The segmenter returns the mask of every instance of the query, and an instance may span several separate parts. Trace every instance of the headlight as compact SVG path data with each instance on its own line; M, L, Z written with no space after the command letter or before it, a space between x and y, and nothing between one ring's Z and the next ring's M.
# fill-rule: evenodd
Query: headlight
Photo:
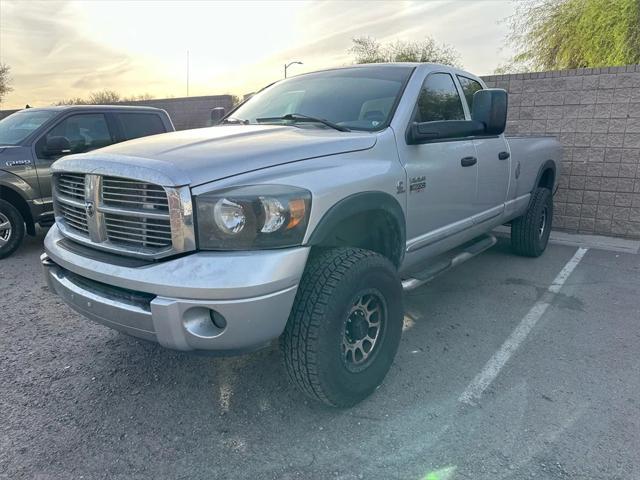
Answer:
M196 197L198 239L200 248L215 250L239 250L287 247L301 244L307 227L311 204L311 193L307 190L288 186L268 185L255 185L224 190L203 194Z

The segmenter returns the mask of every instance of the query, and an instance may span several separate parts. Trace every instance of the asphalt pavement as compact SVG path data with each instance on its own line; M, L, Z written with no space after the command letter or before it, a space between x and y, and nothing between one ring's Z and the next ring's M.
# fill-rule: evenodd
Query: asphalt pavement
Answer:
M126 336L83 319L51 294L45 286L39 263L43 233L38 234L10 258L0 262L0 478L15 479L343 479L397 479L428 480L467 479L640 479L640 255L589 248L558 287L549 288L576 255L576 246L551 245L540 259L513 256L503 238L495 247L406 296L405 329L399 353L385 382L373 396L350 410L333 410L307 400L287 382L277 346L243 357L214 358L177 353ZM470 401L463 393L478 386L478 378L484 382Z

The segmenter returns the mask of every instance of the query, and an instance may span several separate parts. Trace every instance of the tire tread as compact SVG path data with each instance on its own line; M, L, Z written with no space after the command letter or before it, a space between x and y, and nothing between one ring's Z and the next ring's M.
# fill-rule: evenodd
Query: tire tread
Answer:
M511 225L511 245L514 252L522 256L537 257L545 250L539 248L538 241L537 223L540 210L546 202L550 202L551 192L546 188L536 188L533 193L531 202L525 214L513 221ZM552 222L552 215L548 221ZM552 212L552 203L550 206Z
M335 402L327 396L320 383L318 366L317 340L323 319L334 291L339 287L342 279L350 269L358 263L371 258L384 258L372 251L354 248L338 248L312 253L304 275L300 283L294 304L282 339L280 343L286 369L291 381L308 396L329 405L336 406Z

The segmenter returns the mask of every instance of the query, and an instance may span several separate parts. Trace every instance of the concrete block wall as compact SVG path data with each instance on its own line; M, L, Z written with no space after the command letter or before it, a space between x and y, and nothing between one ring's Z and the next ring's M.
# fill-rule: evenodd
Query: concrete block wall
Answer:
M564 157L555 204L554 228L572 232L640 238L640 65L491 76L483 77L488 86L506 89L510 93L507 135L555 135L564 146Z
M9 110L0 110L0 120L20 110L18 109L13 109Z
M126 105L142 105L160 108L166 110L172 120L174 125L177 130L182 130L210 126L211 110L216 107L224 107L227 112L233 107L233 97L230 95L213 95L211 96L203 96L162 99L155 99L122 103Z

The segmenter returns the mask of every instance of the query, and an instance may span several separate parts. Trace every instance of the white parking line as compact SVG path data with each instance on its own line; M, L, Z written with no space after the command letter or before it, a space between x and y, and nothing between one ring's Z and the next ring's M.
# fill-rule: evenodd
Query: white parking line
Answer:
M483 369L473 380L459 397L459 402L467 404L474 405L488 386L492 383L506 363L527 336L550 305L554 297L558 293L565 282L587 252L588 248L579 248L556 277L540 300L536 302L509 337L487 363Z

